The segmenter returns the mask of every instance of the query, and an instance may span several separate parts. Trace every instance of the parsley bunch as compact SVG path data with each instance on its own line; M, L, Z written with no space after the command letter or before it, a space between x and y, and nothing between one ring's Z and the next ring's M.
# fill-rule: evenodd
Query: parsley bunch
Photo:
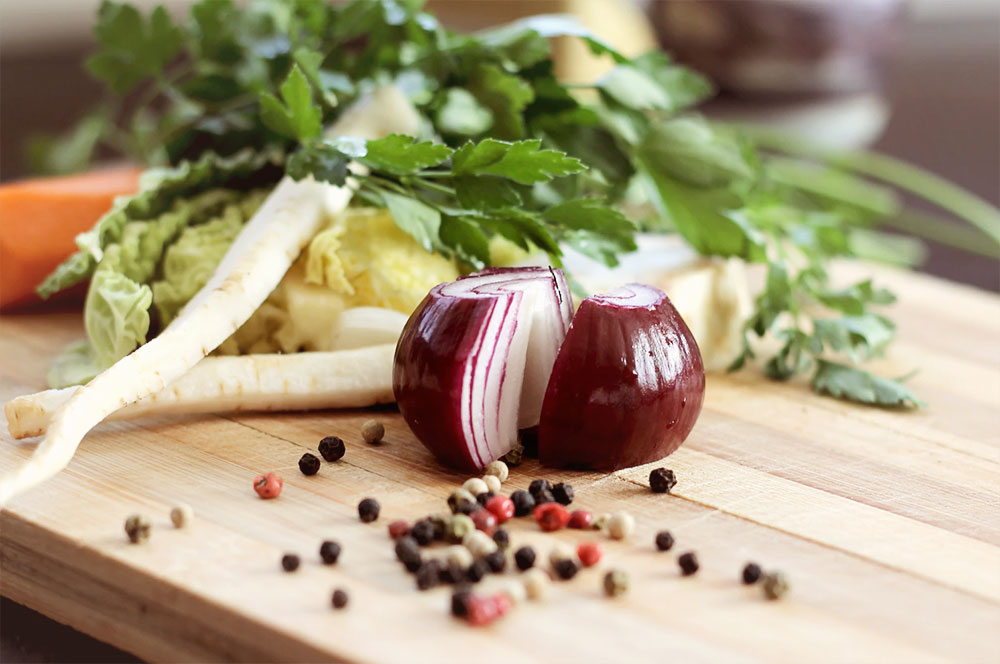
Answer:
M894 193L844 171L844 164L810 155L809 163L757 149L775 144L709 123L691 110L713 92L708 81L658 51L629 59L563 16L540 16L476 34L457 34L443 28L416 0L355 0L340 7L310 0L257 0L239 8L229 0L203 0L192 6L189 21L178 25L161 6L145 17L131 5L104 0L95 30L100 47L86 66L110 90L106 101L63 139L34 145L37 164L47 171L79 170L104 149L132 156L154 166L248 151L277 159L292 178L313 177L339 184L351 176L359 182L358 200L389 209L397 224L428 250L455 256L474 268L489 262L488 239L498 234L523 247L540 247L558 265L562 246L570 246L612 265L634 246L635 229L676 232L703 255L733 256L766 266L767 281L746 328L745 350L734 369L754 356L753 337L774 337L781 348L762 366L776 380L811 370L813 388L843 398L880 405L914 405L919 401L897 381L874 376L853 364L883 352L895 332L891 321L873 308L891 303L893 295L867 281L835 290L826 271L831 259L847 255L900 261L914 256L914 245L877 233L874 225L898 212ZM422 117L417 136L393 135L373 142L323 136L323 132L353 100L387 83L403 91ZM550 37L575 36L615 64L610 73L590 85L567 85L554 77ZM1000 236L1000 215L967 202L946 208L972 221L994 244Z

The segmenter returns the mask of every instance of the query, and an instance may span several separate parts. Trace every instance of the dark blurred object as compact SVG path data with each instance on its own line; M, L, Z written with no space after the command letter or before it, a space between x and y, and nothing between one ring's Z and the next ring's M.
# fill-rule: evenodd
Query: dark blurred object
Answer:
M663 47L682 61L707 75L724 91L748 95L816 95L860 92L878 87L883 75L886 55L891 51L903 17L903 0L828 0L803 2L798 0L655 0L649 4L649 14Z

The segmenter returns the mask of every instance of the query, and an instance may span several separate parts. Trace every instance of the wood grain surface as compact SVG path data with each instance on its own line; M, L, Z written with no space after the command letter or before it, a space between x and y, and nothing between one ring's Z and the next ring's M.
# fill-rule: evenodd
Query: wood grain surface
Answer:
M613 602L601 596L601 570L584 570L573 581L556 583L547 601L525 603L488 629L474 629L448 616L448 590L419 591L394 557L384 524L444 510L445 496L466 477L439 467L391 409L376 412L389 429L384 445L364 445L357 430L372 411L158 418L105 424L89 435L69 468L51 482L17 499L0 514L0 593L144 658L157 661L544 662L565 661L998 662L1000 652L1000 297L916 275L879 270L879 278L901 295L893 314L900 327L900 341L877 369L897 376L919 368L910 384L930 405L912 413L868 409L812 395L803 384L767 382L753 371L709 377L705 409L687 444L662 463L679 475L673 496L651 494L647 466L608 474L552 471L529 461L514 469L503 490L525 488L536 476L571 482L577 491L574 505L603 513L626 508L638 519L634 537L619 543L593 532L565 531L549 536L523 518L508 524L515 546L530 542L542 555L558 541L599 540L607 554L599 567L622 566L632 575L631 593ZM0 398L41 389L46 362L63 344L81 336L78 313L7 316L0 323ZM782 601L769 602L737 580L748 559L787 573L793 589ZM346 458L306 478L295 467L299 456L333 433L349 441ZM285 489L279 500L261 501L251 490L253 476L272 469L285 476ZM127 543L122 522L137 511L154 521L152 539L141 546ZM0 473L30 454L36 441L14 442L4 432L0 447ZM374 524L360 524L355 505L367 495L382 501L382 517ZM191 528L173 529L167 513L175 502L189 503L197 514ZM317 546L331 536L345 549L336 567L319 565ZM702 570L694 577L680 577L675 557L686 550L698 551ZM678 542L669 554L654 551L653 535L666 527ZM350 590L350 606L336 613L329 606L330 592L338 585ZM303 567L293 575L282 572L278 561L285 551L302 554ZM844 280L872 272L869 266L841 266ZM492 584L516 578L511 572L489 578Z

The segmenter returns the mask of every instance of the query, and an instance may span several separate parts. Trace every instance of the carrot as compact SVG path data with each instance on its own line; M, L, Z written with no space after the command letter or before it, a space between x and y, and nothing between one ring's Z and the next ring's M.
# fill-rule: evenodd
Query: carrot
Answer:
M36 301L35 288L47 275L76 250L74 239L77 234L90 229L103 214L109 210L115 197L138 191L138 177L142 170L132 167L120 167L77 175L23 180L0 185L0 308Z

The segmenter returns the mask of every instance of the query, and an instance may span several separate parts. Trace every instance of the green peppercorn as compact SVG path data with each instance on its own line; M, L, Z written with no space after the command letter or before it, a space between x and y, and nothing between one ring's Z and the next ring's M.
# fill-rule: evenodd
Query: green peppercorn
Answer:
M371 523L378 519L380 511L380 505L378 501L373 498L365 498L358 504L358 511L360 520L365 523Z
M131 543L139 543L148 540L150 536L152 525L150 521L143 515L136 514L128 517L125 523L125 531Z
M475 524L469 516L462 514L457 514L452 516L448 523L447 532L447 538L453 542L461 542L467 533L477 530Z
M774 571L764 574L762 581L763 592L768 600L775 600L780 598L788 592L789 588L789 584L786 575L779 571Z
M629 576L623 569L612 569L605 574L603 580L604 593L609 597L618 597L628 591L629 585Z

